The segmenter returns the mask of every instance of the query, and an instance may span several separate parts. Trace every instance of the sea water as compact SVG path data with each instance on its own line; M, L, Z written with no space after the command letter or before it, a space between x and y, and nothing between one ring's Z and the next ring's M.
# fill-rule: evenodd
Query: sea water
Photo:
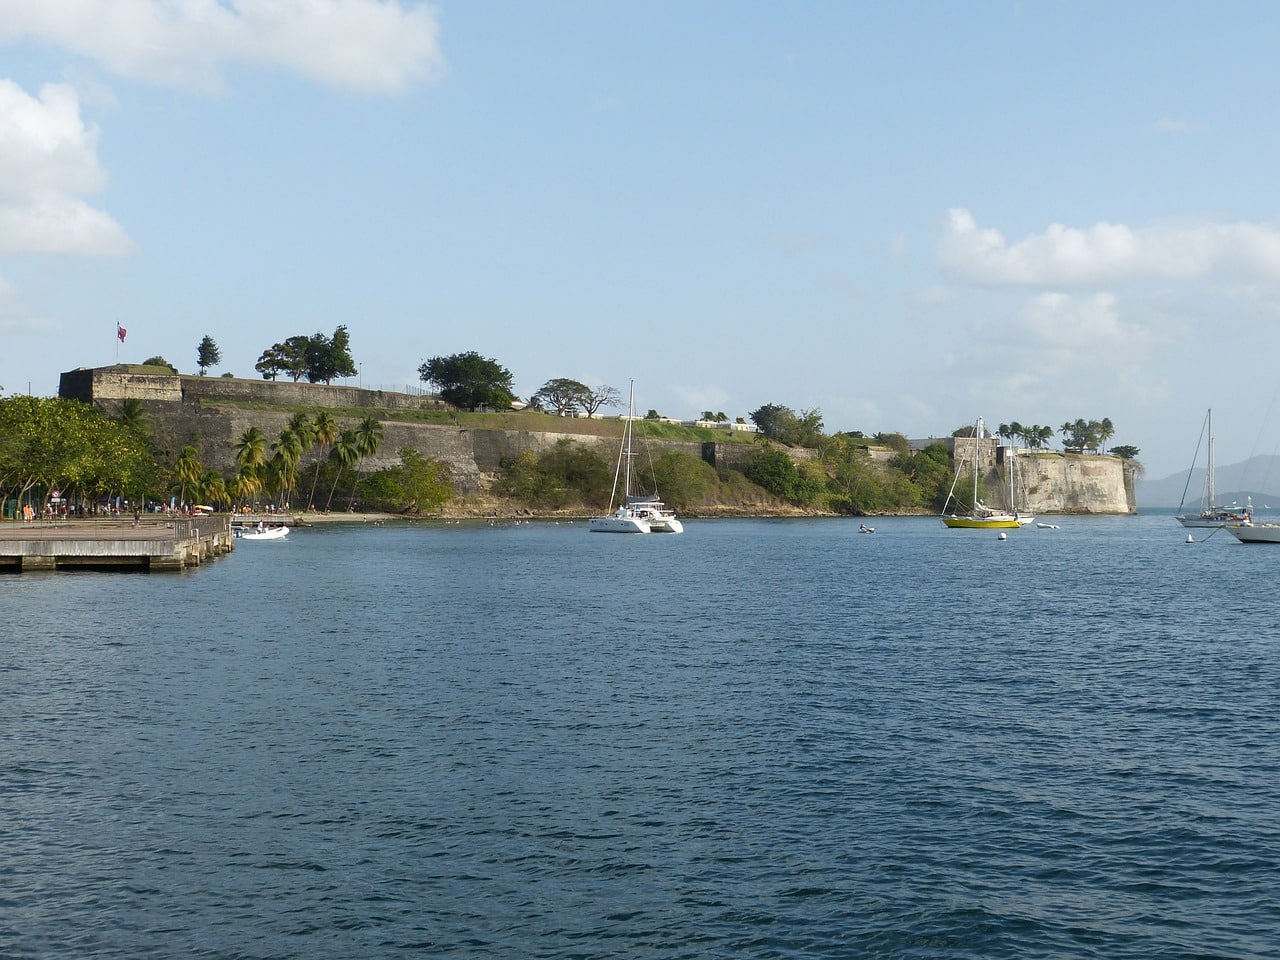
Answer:
M948 531L935 519L878 519L870 536L849 521L689 521L684 536L599 536L574 523L354 525L297 530L284 542L238 543L232 555L181 574L32 573L0 579L0 955L8 958L159 957L576 957L1255 958L1280 956L1280 623L1274 591L1280 548L1240 546L1225 533L1187 532L1165 517L1059 519L1060 530Z

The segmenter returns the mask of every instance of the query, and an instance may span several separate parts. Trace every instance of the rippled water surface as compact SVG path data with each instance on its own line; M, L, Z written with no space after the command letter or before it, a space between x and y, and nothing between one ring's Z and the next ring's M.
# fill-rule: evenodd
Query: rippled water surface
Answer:
M935 520L880 520L869 537L853 521L690 521L684 537L589 536L583 525L333 527L298 531L283 543L240 543L232 556L179 575L28 574L0 579L0 949L3 957L574 957L1255 958L1280 956L1280 625L1275 594L1280 548L1240 546L1223 535L1193 545L1169 518L1064 519L1059 530L948 532Z

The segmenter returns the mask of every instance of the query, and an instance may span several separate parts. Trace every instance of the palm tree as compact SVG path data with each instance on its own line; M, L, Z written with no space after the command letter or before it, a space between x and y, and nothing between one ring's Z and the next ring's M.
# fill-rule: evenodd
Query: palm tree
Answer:
M1106 446L1109 441L1115 434L1114 426L1112 422L1109 418L1103 418L1097 425L1097 432L1099 443L1099 447L1098 452L1105 452Z
M281 433L276 443L272 445L273 454L267 465L276 493L281 494L292 491L296 483L298 465L305 447L302 437L287 426ZM284 506L283 497L279 505Z
M127 429L139 436L145 436L148 429L148 419L141 401L133 396L122 401L117 421Z
M174 473L180 484L180 501L186 503L186 490L188 486L195 487L198 483L202 470L196 447L190 445L183 447L175 464Z
M295 434L301 442L304 451L312 445L314 436L314 426L306 412L300 411L292 415L286 425L285 429Z
M338 466L326 505L326 512L330 509L334 494L344 468L351 468L359 462L359 446L355 430L343 430L335 440L329 459L336 460Z
M320 471L321 462L325 459L329 448L336 440L339 432L336 420L328 411L322 410L316 413L312 422L313 444L320 448L320 454L316 460L312 486L307 505L314 510L314 497Z
M251 426L242 433L236 447L236 463L242 474L256 474L265 464L267 460L267 438L257 426Z
M228 493L225 479L222 474L213 468L205 469L200 475L196 486L199 502L214 506L224 506L228 501Z
M242 504L251 503L263 486L263 481L259 471L248 471L241 469L228 485L228 491L234 500Z
M352 499L355 499L356 488L361 478L361 469L364 458L375 455L380 447L383 435L383 428L381 423L372 417L367 417L355 428L355 433L359 457L356 473L356 482L353 486Z

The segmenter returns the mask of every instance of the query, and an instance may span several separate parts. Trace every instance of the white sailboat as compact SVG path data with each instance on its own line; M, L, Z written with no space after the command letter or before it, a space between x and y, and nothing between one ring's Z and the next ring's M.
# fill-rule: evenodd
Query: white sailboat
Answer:
M672 510L663 503L657 495L632 495L631 489L632 460L633 454L631 446L634 420L634 379L631 384L627 418L624 425L624 434L615 474L609 515L589 519L589 532L628 533L683 533L683 525ZM621 480L621 499L618 494Z
M1022 525L1016 513L1006 513L987 506L978 498L979 454L980 440L985 431L983 421L980 417L975 424L973 437L974 449L972 469L973 483L971 508L968 514L946 513L954 500L958 506L959 502L955 497L955 489L960 476L960 471L958 467L943 510L942 521L948 528L975 529L1001 529L1018 528ZM1011 497L1012 495L1012 471L1011 473Z
M1201 501L1201 511L1195 515L1183 513L1187 489L1190 485L1195 466L1195 457L1190 471L1176 518L1183 526L1196 528L1219 527L1250 521L1252 514L1252 505L1250 500L1242 512L1233 509L1221 508L1216 504L1214 447L1214 440L1212 424L1212 411L1210 407L1206 415L1206 427L1201 436L1207 433L1207 447L1206 470Z

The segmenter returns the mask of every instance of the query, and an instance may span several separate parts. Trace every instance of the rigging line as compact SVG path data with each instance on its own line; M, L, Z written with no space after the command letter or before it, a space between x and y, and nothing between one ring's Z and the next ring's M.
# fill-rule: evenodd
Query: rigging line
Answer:
M1181 514L1183 510L1196 462L1198 461L1200 449L1207 431L1208 419L1209 415L1207 412L1205 420L1202 424L1202 430L1197 442L1191 466L1188 471L1183 493L1178 509L1178 513Z

